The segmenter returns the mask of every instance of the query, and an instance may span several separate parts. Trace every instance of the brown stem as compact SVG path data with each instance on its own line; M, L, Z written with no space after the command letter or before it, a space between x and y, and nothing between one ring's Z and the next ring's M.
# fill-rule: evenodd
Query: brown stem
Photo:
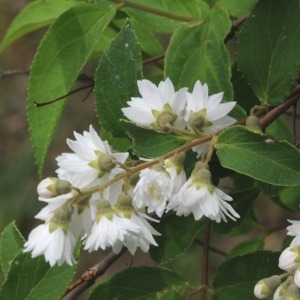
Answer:
M94 283L97 278L104 274L107 269L120 257L127 251L125 247L117 254L111 252L107 255L97 264L90 268L83 274L79 280L75 281L71 284L66 292L64 297L61 299L66 300L71 300L75 299L84 291Z
M208 283L208 275L209 255L209 250L210 234L211 220L207 218L205 222L205 227L203 245L203 251L201 273L201 285L205 287ZM200 300L205 300L206 290L206 288L203 288L200 294Z
M11 70L1 71L0 74L0 79L2 79L6 77L14 76L19 75L29 75L29 70L25 70L15 69L16 70Z
M38 108L51 104L52 104L60 100L64 99L69 96L80 91L88 88L93 87L93 84L88 84L88 85L80 87L71 91L68 93L59 97L49 101L40 103L40 102L33 101L34 105ZM89 91L88 96L90 93Z
M245 15L238 19L233 21L232 24L231 30L230 31L227 35L224 40L224 43L226 43L234 36L236 32L243 24L247 19L249 15L248 13L247 15Z

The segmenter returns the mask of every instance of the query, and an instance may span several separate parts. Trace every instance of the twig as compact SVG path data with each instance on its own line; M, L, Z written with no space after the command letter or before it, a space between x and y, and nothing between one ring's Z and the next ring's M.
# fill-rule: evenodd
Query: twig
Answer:
M203 242L203 254L202 258L201 275L201 285L205 287L208 283L208 275L209 255L209 248L210 234L211 220L207 218L205 221L204 241ZM200 293L200 300L205 300L206 290L206 288L203 288Z
M240 26L243 25L243 24L247 19L249 15L248 13L247 15L245 15L238 19L233 21L232 24L231 30L230 31L227 35L224 40L224 43L226 43L233 37Z
M73 90L66 94L52 100L45 102L40 103L40 102L33 101L34 105L38 108L51 104L52 104L60 100L64 99L69 96L77 92L88 88L93 87L94 84L91 84L84 86ZM90 93L89 91L88 96Z
M215 247L209 246L209 249L210 251L220 255L225 256L227 255L227 253L216 248ZM204 244L204 242L200 240L196 239L194 241L195 243L200 245L203 246Z
M80 279L76 281L71 284L66 292L65 296L61 299L66 300L71 300L75 299L84 291L94 283L97 278L104 274L107 269L119 258L128 250L124 246L120 252L120 253L116 254L112 252L111 252L107 255L97 264L92 267L83 274Z
M0 71L0 79L1 79L12 76L21 75L29 75L30 71L28 70L15 69L13 70Z

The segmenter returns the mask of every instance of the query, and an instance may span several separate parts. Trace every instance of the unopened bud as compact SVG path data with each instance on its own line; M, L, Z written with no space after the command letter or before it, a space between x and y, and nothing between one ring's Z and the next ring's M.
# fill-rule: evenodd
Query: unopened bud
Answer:
M246 127L250 130L256 133L260 133L261 134L263 133L261 129L260 123L258 117L254 115L252 115L248 117L246 121Z
M278 286L274 294L273 299L274 300L283 300L285 299L285 295L288 288L293 282L293 277L291 276L289 276L285 281Z
M299 265L300 267L300 245L295 245L297 246L291 246L285 249L281 254L279 258L279 267L284 270L296 269Z
M68 181L53 177L48 177L40 182L37 188L38 195L44 198L49 198L56 197L56 196L69 193L71 190L71 185Z
M261 280L255 285L254 290L254 292L255 296L259 299L264 299L272 295L277 287L281 283L280 276L276 275Z
M286 291L284 300L299 300L300 298L300 294L299 289L293 282L287 289Z

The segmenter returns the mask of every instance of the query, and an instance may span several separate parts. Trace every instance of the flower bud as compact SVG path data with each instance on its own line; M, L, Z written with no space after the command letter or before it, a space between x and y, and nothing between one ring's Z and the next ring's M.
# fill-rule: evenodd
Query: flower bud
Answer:
M289 286L293 283L293 277L291 276L289 276L285 281L278 286L274 294L273 299L274 300L284 300L285 298L286 291Z
M56 196L69 193L71 190L71 185L68 181L59 179L54 177L48 177L40 182L37 188L37 191L40 197L49 198L56 197Z
M256 133L260 133L261 134L263 133L261 129L260 123L258 117L254 115L250 116L249 116L246 121L246 127L250 130Z
M299 300L300 298L300 294L299 289L293 282L287 289L285 295L284 300Z
M279 258L279 267L284 270L296 269L300 264L300 245L295 245L297 246L291 246L285 249L281 254Z
M264 299L272 295L280 283L281 282L280 277L281 276L275 275L261 280L255 285L254 290L254 295L259 299Z
M300 267L298 267L295 272L294 275L294 283L298 286L296 287L300 288Z

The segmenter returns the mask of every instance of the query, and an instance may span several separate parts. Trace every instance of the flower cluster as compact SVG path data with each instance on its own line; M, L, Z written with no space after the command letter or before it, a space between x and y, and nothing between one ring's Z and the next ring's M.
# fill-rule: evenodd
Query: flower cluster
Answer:
M221 103L223 96L223 92L209 96L207 84L202 84L199 80L195 83L192 93L188 92L187 88L183 88L178 91L175 91L172 81L168 78L157 86L147 80L138 81L138 87L142 98L132 98L128 103L129 107L123 108L122 111L127 118L136 124L143 127L165 132L170 131L178 132L184 130L192 131L195 135L200 137L208 134L212 134L233 124L236 120L227 115L234 107L236 103L232 101L224 103ZM204 143L192 149L200 156L207 149L208 143Z
M286 248L281 254L279 258L279 268L287 272L280 276L276 275L271 277L260 280L255 286L254 291L255 296L259 299L264 299L269 297L273 295L273 299L275 300L296 299L300 299L300 221L288 220L292 225L287 227L288 231L288 235L294 236L294 237L289 247Z
M77 240L81 238L84 249L90 252L111 247L114 252L119 253L124 246L133 255L139 247L144 252L148 251L150 246L157 246L154 236L160 235L148 221L155 222L166 212L174 210L178 216L193 214L196 221L205 216L217 222L227 221L227 217L235 221L239 216L228 202L233 199L213 185L207 162L198 162L188 180L184 168L185 153L180 153L151 167L146 166L140 171L134 171L127 152L114 152L106 141L102 140L91 125L89 129L81 134L74 132L75 140L68 139L67 143L73 152L63 154L57 157L58 169L56 170L57 176L44 179L37 187L39 199L47 204L35 217L45 222L31 232L25 246L24 252L31 252L33 257L44 255L51 266L66 262L70 265L74 263L73 251ZM132 98L131 107L123 109L124 114L139 125L165 131L173 128L181 130L189 127L196 135L211 133L234 122L226 114L234 106L233 102L221 104L222 94L208 96L207 86L197 82L192 93L188 93L185 87L176 93L170 80L168 79L157 87L145 79L138 82L139 90L143 98Z

